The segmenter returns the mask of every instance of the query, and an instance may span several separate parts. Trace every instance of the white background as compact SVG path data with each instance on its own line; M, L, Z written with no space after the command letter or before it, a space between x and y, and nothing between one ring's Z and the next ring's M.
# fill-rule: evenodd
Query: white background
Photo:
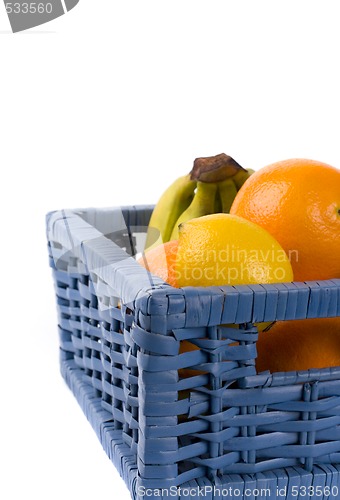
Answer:
M62 18L25 33L11 34L4 7L0 6L0 76L1 253L2 275L1 302L1 453L5 462L1 472L0 493L2 499L113 499L128 500L129 494L59 374L56 317L51 274L48 267L44 225L44 214L53 209L156 202L165 187L177 177L189 171L194 158L224 152L234 157L241 165L255 169L277 160L300 156L340 165L339 131L340 99L339 53L340 39L338 1L203 1L80 0L79 5Z

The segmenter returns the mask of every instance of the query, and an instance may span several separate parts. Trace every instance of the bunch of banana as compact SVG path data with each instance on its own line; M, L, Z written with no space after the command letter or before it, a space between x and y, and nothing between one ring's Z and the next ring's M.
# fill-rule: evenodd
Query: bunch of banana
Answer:
M214 213L228 213L238 190L254 171L250 169L246 170L242 167L231 157L223 153L212 157L200 158L195 159L193 167L190 173L179 178L167 188L156 205L153 212L149 223L145 249L149 249L158 245L178 238L178 226L182 223L194 218Z

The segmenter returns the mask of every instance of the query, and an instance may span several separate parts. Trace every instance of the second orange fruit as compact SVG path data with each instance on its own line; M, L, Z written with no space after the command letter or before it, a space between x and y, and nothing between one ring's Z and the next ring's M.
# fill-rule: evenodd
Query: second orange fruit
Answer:
M277 322L268 332L260 332L257 344L257 352L256 367L259 372L267 370L274 372L292 371L305 370L314 368L319 369L329 367L340 366L340 318L336 318L308 319Z
M176 276L176 261L178 246L178 240L173 240L162 244L161 244L147 251L138 259L138 263L141 265L153 274L159 277L169 284L174 287L178 287Z

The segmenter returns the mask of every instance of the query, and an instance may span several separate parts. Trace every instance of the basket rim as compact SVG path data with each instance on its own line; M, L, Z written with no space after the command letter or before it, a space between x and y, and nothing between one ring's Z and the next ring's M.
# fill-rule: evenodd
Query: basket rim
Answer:
M274 321L279 319L300 319L322 317L340 317L340 279L270 284L174 288L142 267L119 246L94 227L95 221L104 216L110 219L112 227L120 230L129 225L138 225L138 214L152 210L153 205L133 205L135 206L58 210L46 214L46 230L49 243L56 242L84 262L90 273L96 275L115 290L124 304L136 307L144 314L178 314L185 311L193 302L201 304L194 324L186 326L203 326L216 323L219 319L223 322L223 315L227 305L234 306L235 312L234 323L261 322L261 316L266 315L266 321ZM285 306L285 315L281 318L277 308ZM215 309L214 318L211 318L212 303ZM93 223L87 222L86 218Z

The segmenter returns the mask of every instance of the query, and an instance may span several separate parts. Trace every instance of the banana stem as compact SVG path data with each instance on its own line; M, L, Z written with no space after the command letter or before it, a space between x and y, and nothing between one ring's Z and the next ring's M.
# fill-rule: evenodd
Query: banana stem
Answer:
M234 176L237 173L241 171L247 172L247 170L237 163L233 158L228 155L222 153L215 156L195 158L193 167L190 173L190 179L208 183L214 183L222 181Z

